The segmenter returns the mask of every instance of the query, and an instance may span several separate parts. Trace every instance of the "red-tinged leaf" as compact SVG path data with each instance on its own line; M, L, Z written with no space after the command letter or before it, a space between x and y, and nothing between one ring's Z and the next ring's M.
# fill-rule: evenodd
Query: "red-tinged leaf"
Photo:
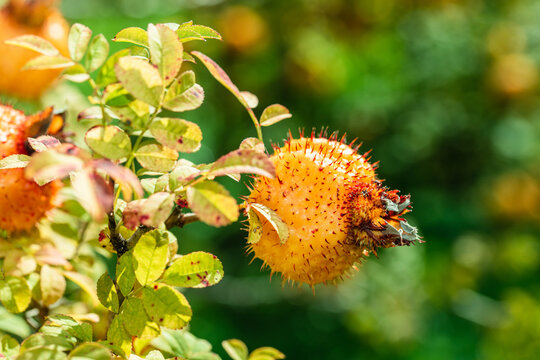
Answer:
M257 96L250 92L246 91L241 91L240 93L245 100L249 107L252 108L252 109L257 107L259 103L259 100Z
M43 244L39 249L34 255L35 258L38 264L42 265L46 264L48 265L69 267L70 263L66 259L60 251L50 244Z
M242 141L239 147L239 149L249 149L264 153L266 152L265 147L263 142L256 138L250 137L251 138L247 138Z
M91 38L92 32L89 28L84 25L76 23L71 26L70 31L68 37L68 47L71 58L76 62L80 61L83 57L88 47Z
M178 38L177 34L167 26L162 24L154 25L149 23L147 32L148 36L149 49L152 63L158 66L158 69L165 86L171 83L175 78L181 67L183 59L183 49L182 44Z
M115 73L117 78L121 82L125 89L135 97L153 106L158 106L160 101L163 90L163 81L159 72L156 68L146 61L136 57L129 56L119 58L115 68Z
M192 122L176 118L156 118L150 125L149 130L158 142L167 147L175 150L181 152L189 153L197 151L200 148L202 139L202 133L198 125Z
M59 51L47 40L41 37L34 35L22 35L15 38L5 41L6 44L14 45L32 50L44 55L48 56L52 56L59 55Z
M37 138L28 138L27 140L30 146L34 151L38 152L42 152L55 147L61 144L59 140L51 136L46 135L42 135Z
M174 205L174 194L171 194L164 192L153 193L149 198L146 199L129 202L123 212L123 218L124 224L127 228L132 230L136 229L139 225L143 225L155 228L159 227L166 220L170 214Z
M282 105L278 104L274 104L265 108L261 116L260 121L261 126L269 126L285 119L292 117L288 109Z
M221 261L215 256L209 253L198 251L180 257L173 262L163 274L163 282L176 287L186 287L201 288L215 285L220 282L224 275L223 267Z
M113 210L114 194L112 184L108 183L99 175L93 171L80 171L72 175L72 185L75 190L75 195L80 203L97 222L103 219L105 215Z
M250 173L272 178L276 176L275 167L267 155L258 151L250 149L239 149L231 152L218 159L210 168L209 175L214 176L220 176L234 174Z
M63 154L54 150L50 150L38 153L35 153L32 157L29 164L25 169L25 177L33 179L40 185L43 185L55 179L63 178L71 173L81 169L84 164L82 160L75 156Z
M92 162L94 167L103 171L112 178L120 187L124 195L124 199L129 202L132 198L133 190L138 197L142 197L144 193L142 186L137 176L129 169L119 165L117 165L105 159L100 159Z

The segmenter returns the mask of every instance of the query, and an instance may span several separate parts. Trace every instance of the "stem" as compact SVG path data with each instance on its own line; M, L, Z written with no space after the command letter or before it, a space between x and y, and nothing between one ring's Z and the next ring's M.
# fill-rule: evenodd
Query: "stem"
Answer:
M258 138L262 143L263 141L263 139L261 127L257 118L254 113L251 109L247 109L248 111L248 113L254 124L256 128Z
M118 257L122 256L126 252L128 251L127 241L123 238L121 234L118 233L116 221L114 216L114 212L108 213L108 225L110 233L110 240L113 247L117 253Z

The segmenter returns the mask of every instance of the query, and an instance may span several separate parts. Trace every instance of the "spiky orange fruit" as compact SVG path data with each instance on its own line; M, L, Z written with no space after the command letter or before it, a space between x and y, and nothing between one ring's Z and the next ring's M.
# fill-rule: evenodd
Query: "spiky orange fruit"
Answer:
M314 285L320 283L335 282L349 272L352 267L366 255L372 252L376 254L377 248L411 244L418 239L416 229L407 224L401 217L409 209L409 196L399 196L397 191L388 191L376 177L374 168L364 156L334 136L329 138L315 138L312 134L312 138L289 139L283 147L277 148L271 158L276 170L276 178L257 177L246 200L246 209L260 204L276 213L288 228L288 237L285 242L272 223L263 216L249 220L252 226L255 220L262 225L259 240L249 245L250 251L274 272L280 272L284 280Z
M54 206L54 199L60 187L60 182L54 181L41 187L33 181L24 178L24 169L0 169L0 228L10 231L26 230L34 227L39 220L44 217L45 213ZM48 123L47 119L52 115L52 108L47 109L44 113L27 117L22 112L7 106L0 105L0 159L15 154L27 154L25 142L30 133L40 129L44 123Z
M4 41L23 35L30 34L39 36L49 41L59 50L62 55L68 56L67 41L69 26L61 14L55 7L56 0L10 0L3 9L0 9L0 55L0 92L8 95L26 99L37 99L57 79L62 70L58 69L22 71L22 67L31 59L40 56L36 52L4 43Z

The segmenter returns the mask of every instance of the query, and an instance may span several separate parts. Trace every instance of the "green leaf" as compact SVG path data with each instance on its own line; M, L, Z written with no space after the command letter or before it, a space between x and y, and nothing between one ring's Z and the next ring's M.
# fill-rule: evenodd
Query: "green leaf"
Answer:
M92 72L96 70L104 64L107 58L109 51L109 46L108 42L103 34L99 34L94 37L88 49L87 62L87 66L88 72Z
M104 307L113 312L117 313L119 309L119 303L118 294L115 286L112 280L106 271L99 279L97 283L97 295L100 301Z
M100 302L97 296L95 285L95 282L91 278L86 275L76 272L68 271L64 271L64 276L76 284L84 291L89 295L92 300L93 306L97 306Z
M121 314L122 320L127 332L131 335L144 339L151 339L160 335L160 328L158 324L150 320L144 308L141 298L129 297L122 303Z
M129 27L124 29L117 33L113 39L113 41L120 42L126 42L141 46L147 47L149 46L148 41L148 37L147 33L144 29L136 27Z
M124 357L128 357L131 352L131 345L132 337L127 333L122 321L122 317L118 316L115 316L112 321L107 332L107 342L116 352L120 352Z
M183 49L182 44L178 38L177 34L167 26L162 24L154 25L149 23L147 31L151 62L157 66L162 79L165 85L170 84L175 78L181 67L183 59Z
M31 300L31 294L29 286L24 278L13 276L6 276L5 279L0 281L0 300L7 310L13 313L19 313L26 310Z
M27 155L21 154L17 154L15 155L11 155L6 157L1 160L0 161L0 170L4 169L23 168L27 166L30 161L31 157Z
M60 55L52 56L47 56L43 55L34 58L30 60L25 64L21 70L34 70L57 69L61 69L70 67L76 64L73 61L65 57Z
M43 185L55 179L62 178L68 175L72 172L79 170L83 167L84 163L81 159L75 156L68 155L52 150L36 153L32 157L25 169L25 176L28 178L33 178L39 185Z
M192 313L191 307L184 296L179 292L170 286L161 284L155 284L151 287L144 287L142 290L142 299L144 307L150 319L160 325L170 329L180 329L187 325L191 319Z
M176 30L176 32L178 37L181 42L187 42L195 40L198 40L205 41L204 37L200 35L197 31L194 30L189 27L181 27Z
M263 233L263 226L258 216L253 209L249 208L248 211L249 230L247 244L255 244L260 241Z
M185 186L189 181L194 179L199 173L200 175L200 170L192 166L186 165L180 165L175 167L173 171L169 175L169 190L174 191L181 187Z
M265 147L263 142L256 138L250 137L251 138L247 138L242 141L239 147L239 149L250 149L255 150L262 153L265 153Z
M110 125L105 127L98 125L87 131L85 135L85 142L94 152L106 158L113 160L117 160L128 157L131 153L132 148L131 145L131 141L129 137L123 130L116 126Z
M53 327L53 324L77 339L84 342L90 342L92 339L92 326L88 323L83 322L79 322L68 316L60 314L56 314L48 317L47 320Z
M17 46L35 51L43 55L50 56L54 56L59 55L59 51L47 40L41 37L34 35L22 35L5 41L5 43Z
M108 58L98 73L96 81L97 84L102 87L114 83L118 81L115 72L115 66L118 61L121 57L130 56L130 49L124 49L115 53Z
M231 340L226 340L222 342L222 346L230 357L234 360L248 360L248 349L244 342L240 340L236 339L229 339Z
M41 269L40 276L40 287L42 298L41 300L44 306L49 306L53 304L59 300L63 295L65 291L66 287L66 282L64 277L61 271L56 268L47 265L43 265Z
M140 164L146 169L159 172L168 172L173 168L178 157L178 153L174 150L159 144L148 144L140 147L135 153L135 157Z
M289 236L289 228L288 226L275 211L261 204L255 203L251 203L248 210L251 209L258 215L260 220L264 219L269 222L277 233L280 240L281 244L284 244L287 240Z
M202 221L210 225L218 227L227 225L237 220L239 215L238 205L236 201L222 185L214 181L203 181L187 188L187 199L190 207L198 216Z
M16 360L63 360L67 359L67 355L59 349L41 348L37 348L27 351L25 351L18 356Z
M119 58L115 68L115 74L127 91L137 98L155 107L159 105L163 88L163 82L159 73L158 70L146 61L136 57L128 56Z
M19 344L15 339L8 335L3 335L0 339L0 354L1 354L9 359L17 355L19 352L20 345Z
M116 280L119 288L122 294L127 297L131 291L135 283L135 279L136 279L133 266L133 256L132 251L128 251L128 252L121 256L118 261L116 267Z
M269 126L274 124L285 119L292 117L292 115L287 108L279 104L274 104L265 108L261 116L260 121L261 126Z
M274 165L267 155L256 150L246 149L240 149L231 152L218 159L211 167L208 175L213 176L220 176L234 174L250 173L272 178L276 176Z
M86 70L83 66L79 64L75 64L64 71L62 75L63 78L73 82L80 83L87 81L90 77Z
M278 350L274 348L270 347L261 347L251 352L250 357L249 355L249 360L266 360L285 359L285 355Z
M36 333L25 339L21 344L21 351L28 350L36 348L52 348L64 351L71 350L73 347L74 343L69 339L59 336L50 335L41 333Z
M88 47L91 38L92 32L89 28L79 23L75 23L71 28L69 33L68 40L68 45L69 53L72 59L76 62L80 61L83 57Z
M8 333L19 337L20 338L24 338L30 335L33 331L27 323L20 316L11 313L6 309L0 305L0 331L3 333Z
M213 77L224 86L231 92L248 111L252 111L249 105L239 90L234 84L224 70L220 66L207 56L197 51L190 52L199 59L207 68Z
M196 151L200 148L202 139L202 132L198 125L192 122L176 118L156 118L150 125L149 130L158 142L165 146L180 152L190 153Z
M186 359L207 360L220 360L221 358L216 354L211 352L212 348L211 344L206 340L197 338L186 330L173 330L163 329L161 336L151 341L151 345L163 352L167 358L172 357L178 357Z
M176 259L165 272L162 280L169 285L180 287L188 287L201 288L214 285L221 281L224 275L223 266L219 259L215 256L209 253L203 252L194 252Z
M189 29L193 30L200 34L203 38L209 38L221 40L222 38L220 34L218 32L211 28L207 26L201 25L193 25L189 26Z
M111 355L108 349L102 345L93 342L91 343L86 343L79 346L72 351L69 355L68 359L75 360L111 360Z
M150 198L129 202L123 212L123 221L125 226L129 229L133 230L140 225L144 225L149 227L156 228L163 224L170 214L174 206L174 194L170 194L166 192L158 192L151 195Z
M113 107L121 107L129 105L134 99L124 87L119 83L115 83L107 86L106 87L103 93L103 98L102 98L106 105Z
M195 74L191 71L186 71L173 81L164 98L163 106L167 109L178 112L193 110L201 106L204 100L204 91L202 87L195 83Z
M133 265L136 278L141 285L146 285L151 283L159 278L163 272L167 263L168 247L168 241L166 237L161 234L158 230L153 230L143 235L136 244L133 250Z

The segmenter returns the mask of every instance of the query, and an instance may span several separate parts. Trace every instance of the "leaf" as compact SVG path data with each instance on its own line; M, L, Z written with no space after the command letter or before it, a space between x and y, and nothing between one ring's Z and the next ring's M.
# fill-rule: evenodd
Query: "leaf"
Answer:
M134 97L146 102L155 107L159 105L163 88L163 82L159 73L158 70L146 61L136 57L129 56L119 58L115 68L115 72L116 76L129 93L131 93Z
M94 37L88 49L88 54L86 59L88 72L92 72L96 70L104 64L107 58L109 51L109 45L104 35L103 34L99 34Z
M115 53L108 58L103 65L98 73L97 77L96 82L99 86L103 87L118 81L115 72L115 66L119 58L130 55L130 49L124 49Z
M40 333L36 333L25 339L21 344L21 351L34 349L37 348L52 348L57 349L63 351L67 351L72 349L74 344L71 339L67 339L61 336L57 336L46 334Z
M75 194L79 202L92 217L94 220L99 221L107 214L112 211L114 199L114 192L112 183L108 182L95 172L90 169L86 169L85 171L80 171L71 175L71 183L75 191Z
M66 282L62 272L55 268L48 265L43 265L41 269L40 276L40 286L42 298L41 301L45 306L49 306L53 304L59 300L63 295L65 291L66 287Z
M210 168L208 175L215 176L220 176L232 174L252 173L271 178L274 178L276 174L274 165L267 155L256 150L244 149L240 149L231 152L219 158Z
M34 35L22 35L5 41L6 44L14 45L17 46L35 51L43 55L52 56L59 55L59 51L47 40L41 37Z
M6 276L5 279L0 281L0 300L7 310L13 313L19 313L26 310L31 300L31 294L29 286L24 278L13 276Z
M18 315L7 312L9 311L0 305L0 331L14 335L20 338L24 338L30 335L34 330Z
M69 354L68 359L75 360L111 360L111 355L108 349L102 345L94 342L90 343L86 343L81 345L76 348Z
M133 266L133 258L132 251L128 251L128 252L121 256L118 260L116 267L116 281L120 290L123 295L127 297L131 291L135 283L135 279L136 279Z
M30 161L31 157L27 155L21 154L17 154L15 155L11 155L4 158L0 160L0 170L4 169L23 168L27 166Z
M73 82L80 83L87 81L90 77L86 70L83 66L79 64L76 64L72 66L64 70L65 71L61 74L63 78Z
M230 357L234 360L248 360L248 349L244 342L240 340L236 339L229 339L231 340L226 340L222 342L222 346Z
M144 193L140 182L137 176L129 169L123 166L117 165L108 160L104 159L93 160L94 167L103 171L114 180L116 184L121 188L125 201L130 201L134 192L138 197L142 197Z
M207 68L213 77L224 86L232 93L233 93L243 106L251 112L251 109L247 102L240 92L238 88L234 84L226 73L220 66L207 56L197 51L190 52L197 57Z
M76 64L73 61L65 57L60 55L52 56L47 56L43 55L34 58L30 60L23 66L21 70L34 70L57 69L61 69L70 67Z
M289 227L281 218L276 212L261 204L255 203L249 204L249 209L253 209L253 211L257 213L258 216L263 218L270 223L277 233L281 244L284 244L287 240L289 236Z
M249 357L249 360L268 360L281 359L285 359L285 355L278 350L272 347L263 347L259 348L255 349L257 350L252 351Z
M123 130L116 126L110 125L105 127L98 125L87 131L85 135L85 141L90 148L91 149L98 154L106 158L113 160L117 160L128 157L131 153L132 148L131 145L131 141L129 137Z
M211 344L207 341L196 337L186 330L173 330L163 329L160 337L152 340L151 345L163 352L167 357L177 357L189 359L206 360L220 360L221 358L216 354L211 352L212 348Z
M144 339L151 339L160 335L160 328L158 324L150 320L144 308L143 302L140 298L128 297L122 305L121 313L122 321L127 332L132 336Z
M249 107L252 108L252 109L257 107L259 103L259 101L258 97L250 92L246 91L241 91L240 93L245 100Z
M163 275L163 281L170 285L180 287L188 287L201 288L214 285L221 281L224 275L223 266L219 259L215 256L209 253L203 252L194 252L176 259Z
M251 138L247 138L242 141L239 147L239 149L250 149L255 150L262 153L265 153L265 147L263 142L256 138L250 137Z
M64 271L64 276L76 284L84 291L89 295L92 300L92 304L95 308L100 302L96 292L95 284L93 280L89 277L83 274L76 272L68 271Z
M292 115L287 108L279 104L275 104L269 106L265 108L261 116L260 121L261 126L269 126L274 124L285 119L292 117Z
M129 105L134 99L132 95L119 83L115 83L107 86L103 93L103 100L105 104L111 107L121 107Z
M204 100L204 90L200 85L195 83L195 74L191 71L186 71L176 78L169 88L164 98L163 106L167 109L178 112L193 110L201 106Z
M124 357L128 357L131 352L131 344L132 338L126 331L122 321L122 317L119 316L115 316L112 321L107 332L107 342L116 352L120 351Z
M149 170L160 172L168 172L174 167L175 163L178 158L178 153L174 150L163 146L159 144L148 144L140 147L135 153L135 157L140 164L145 168Z
M70 31L68 37L68 45L69 53L72 59L76 62L80 61L83 57L88 47L91 38L92 32L89 28L79 23L76 23L71 26Z
M55 349L47 348L36 348L28 351L25 351L18 356L16 360L63 360L67 359L67 355L59 349L53 348Z
M187 325L191 319L192 313L191 307L184 296L179 292L170 286L162 284L156 284L151 287L144 287L142 290L142 299L144 307L150 319L160 325L170 329L180 329Z
M43 135L36 138L29 138L27 139L28 143L32 149L36 152L43 152L47 150L55 147L61 144L59 140L54 137L47 135Z
M176 33L165 25L161 24L155 25L149 23L147 31L151 62L159 67L158 69L165 86L171 83L175 78L181 67L183 59L183 47Z
M255 244L259 242L262 236L263 232L263 226L258 216L250 207L248 211L249 229L247 244Z
M112 280L106 271L99 279L97 283L97 295L102 305L109 310L115 313L117 313L119 309L119 300L117 291L115 286Z
M192 166L184 165L180 165L175 167L173 171L169 175L169 190L174 191L181 187L185 186L188 182L196 178L199 173L200 175L200 170Z
M28 178L33 178L39 185L43 185L55 179L62 178L73 172L81 169L85 163L78 157L64 154L53 150L50 150L39 153L35 153L32 157L29 164L25 167L25 176Z
M211 28L207 26L201 25L193 25L189 26L189 29L193 30L200 34L203 38L209 38L221 40L222 38L220 34L218 32Z
M9 359L15 356L19 353L19 347L20 349L19 343L15 339L8 335L3 335L0 339L0 354L1 354Z
M133 230L140 225L144 225L149 227L156 228L163 224L170 214L174 206L174 194L170 194L166 192L158 192L151 195L150 198L129 202L123 212L123 221L125 226L129 229Z
M203 181L187 188L187 199L190 207L198 216L202 221L210 225L218 227L227 225L237 220L239 215L238 206L236 201L222 185L214 181Z
M188 27L181 27L176 30L176 32L178 37L181 42L187 42L195 40L200 40L205 41L204 37L202 36L196 31Z
M178 151L188 153L195 152L200 148L202 139L202 132L198 125L192 122L176 118L156 118L150 125L149 130L158 142L165 146Z
M141 285L146 285L151 283L160 277L167 263L168 247L168 240L157 230L153 230L143 235L136 244L133 250L133 265L136 278Z
M89 323L83 322L79 322L68 316L60 314L55 314L47 317L47 322L52 326L56 326L60 328L72 336L81 341L86 342L90 342L92 339L92 327Z
M117 33L113 39L113 41L120 42L126 42L141 46L147 47L149 46L148 41L148 37L147 33L144 29L136 27L129 27L124 29Z

